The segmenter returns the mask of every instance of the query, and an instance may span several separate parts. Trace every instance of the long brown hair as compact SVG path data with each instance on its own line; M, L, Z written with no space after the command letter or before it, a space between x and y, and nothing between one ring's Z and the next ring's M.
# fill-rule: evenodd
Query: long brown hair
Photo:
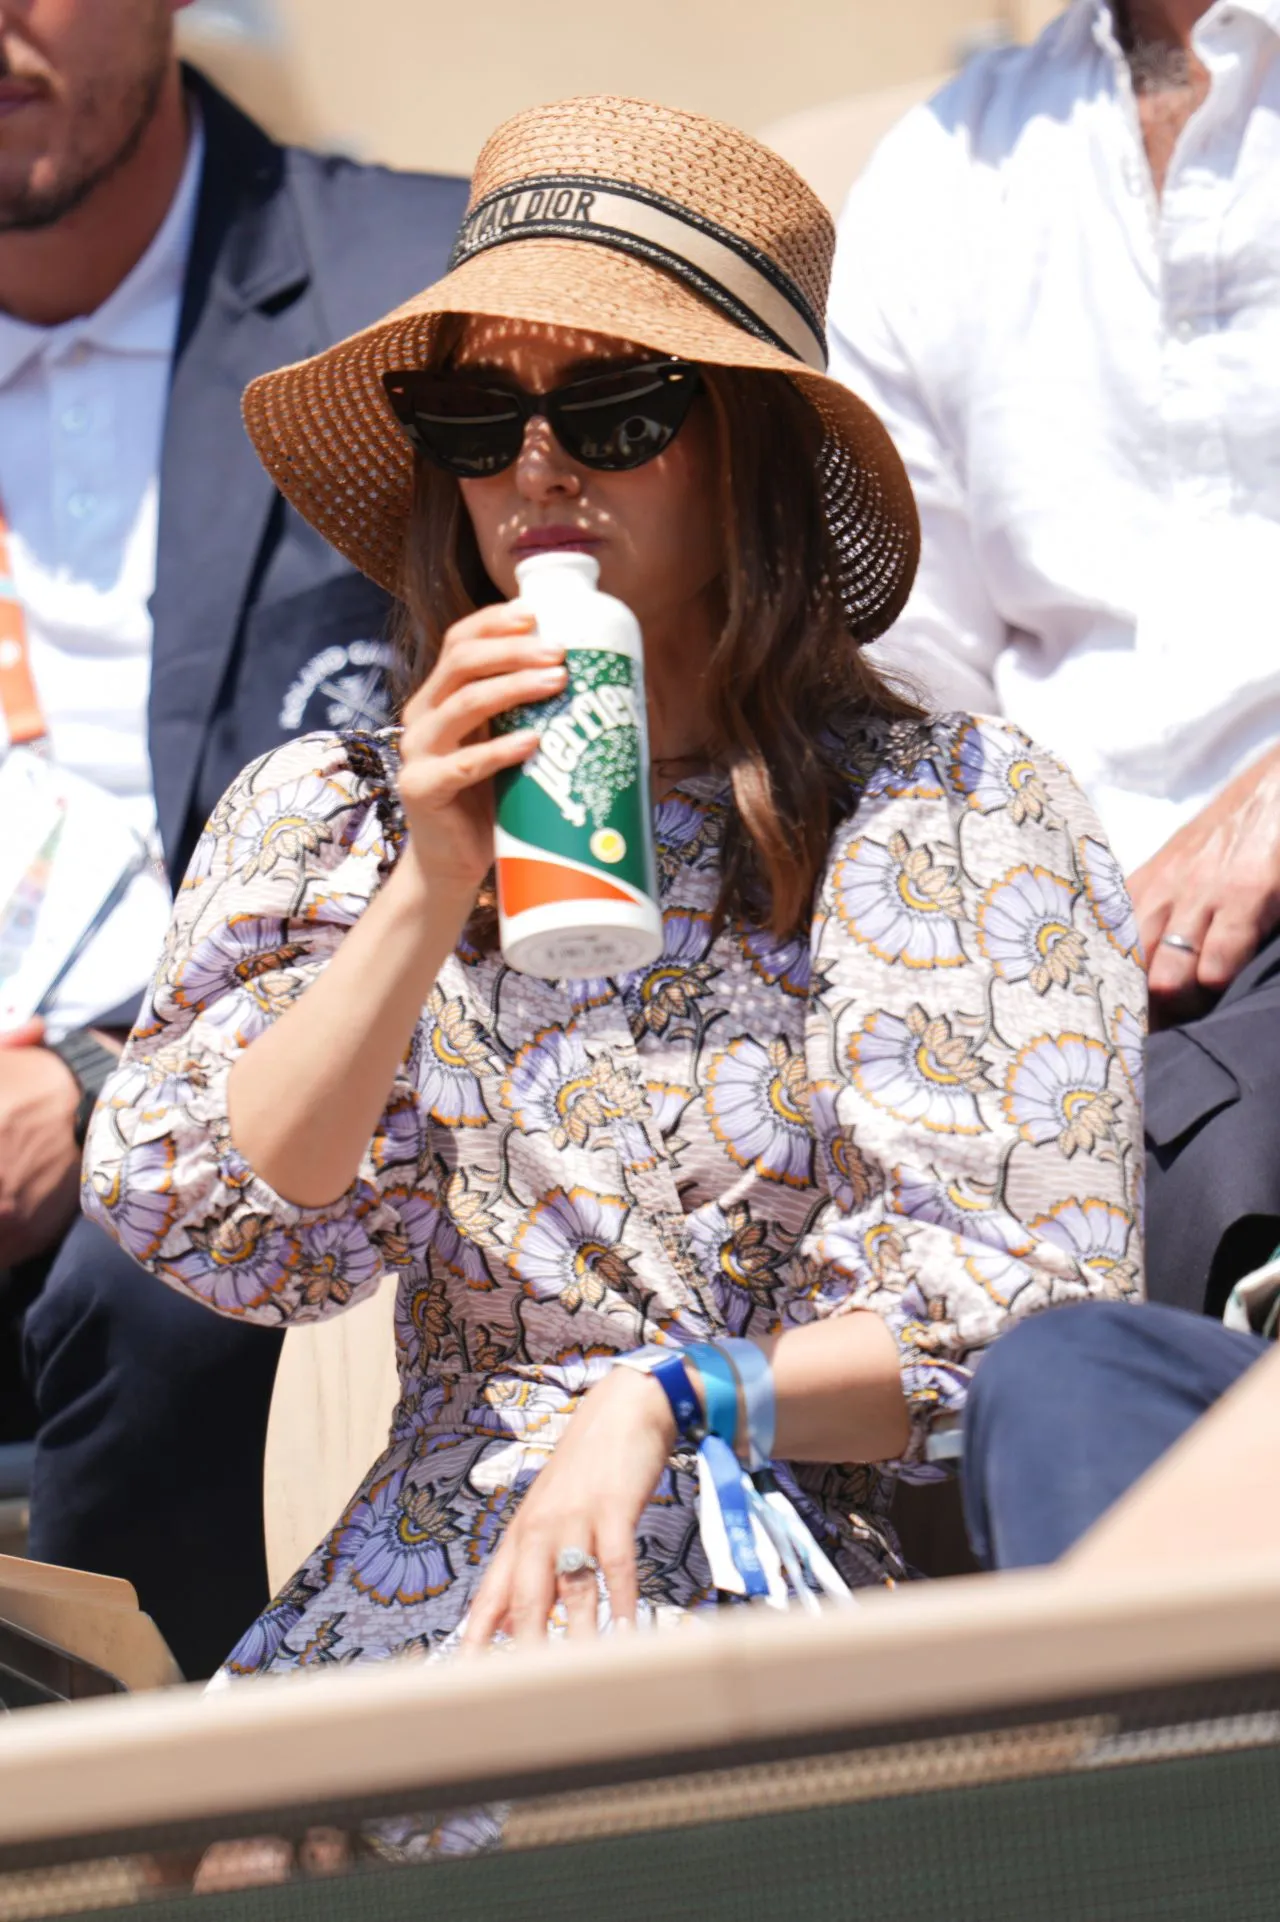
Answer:
M860 781L850 756L850 738L868 718L916 719L921 711L869 665L849 630L833 587L833 560L821 493L822 427L817 415L784 374L706 366L701 370L718 425L725 563L725 619L707 668L705 690L717 756L729 770L734 804L726 824L717 923L733 918L767 927L783 939L805 928L834 827L852 805ZM400 692L405 699L429 674L449 626L465 614L502 598L485 572L456 480L419 459L407 539L400 638ZM479 947L493 946L496 926L492 889L484 889L468 934Z

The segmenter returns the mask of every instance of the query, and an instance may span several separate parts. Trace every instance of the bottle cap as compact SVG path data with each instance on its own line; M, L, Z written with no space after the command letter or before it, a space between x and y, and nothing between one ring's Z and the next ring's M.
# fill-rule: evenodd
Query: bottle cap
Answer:
M544 578L555 577L575 579L594 590L599 584L599 563L595 556L572 548L551 549L532 555L516 565L515 573L522 594Z

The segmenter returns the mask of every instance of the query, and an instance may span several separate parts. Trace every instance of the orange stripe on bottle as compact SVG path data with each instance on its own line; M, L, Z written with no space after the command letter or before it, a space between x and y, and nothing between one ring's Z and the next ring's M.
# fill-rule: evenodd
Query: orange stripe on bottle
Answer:
M624 902L634 906L636 897L601 877L556 863L521 857L504 857L497 861L497 877L501 907L506 917L513 917L533 908L557 902L594 899Z

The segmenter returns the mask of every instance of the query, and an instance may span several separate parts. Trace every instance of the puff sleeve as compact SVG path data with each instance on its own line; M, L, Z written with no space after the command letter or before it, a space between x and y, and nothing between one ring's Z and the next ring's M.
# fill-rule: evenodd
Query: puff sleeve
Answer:
M258 1176L230 1142L226 1082L237 1055L305 991L358 917L394 861L399 835L388 737L322 735L293 740L247 768L222 798L192 858L149 995L117 1069L103 1090L86 1142L82 1206L131 1256L168 1283L225 1314L270 1325L313 1319L352 1304L373 1291L384 1272L421 1265L432 1226L432 1160L409 1061L404 1064L349 1192L321 1209L293 1206Z
M896 757L879 767L853 816L836 835L816 911L805 1053L827 1197L802 1242L816 1314L867 1308L882 1314L897 1339L913 1430L904 1466L921 1474L929 1428L960 1411L975 1359L1013 1317L1076 1298L1141 1294L1141 1055L1146 999L1137 928L1119 868L1086 801L1064 769L1014 728L988 718L954 717L930 728L904 728Z

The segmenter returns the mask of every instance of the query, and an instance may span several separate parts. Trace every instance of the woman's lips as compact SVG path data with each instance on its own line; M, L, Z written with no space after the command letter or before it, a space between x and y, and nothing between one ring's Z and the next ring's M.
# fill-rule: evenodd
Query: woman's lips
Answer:
M526 530L513 544L512 552L519 558L547 551L572 551L593 552L600 544L599 538L580 529L552 526Z
M12 77L0 81L0 117L5 117L45 98L48 90L37 82L20 80Z

